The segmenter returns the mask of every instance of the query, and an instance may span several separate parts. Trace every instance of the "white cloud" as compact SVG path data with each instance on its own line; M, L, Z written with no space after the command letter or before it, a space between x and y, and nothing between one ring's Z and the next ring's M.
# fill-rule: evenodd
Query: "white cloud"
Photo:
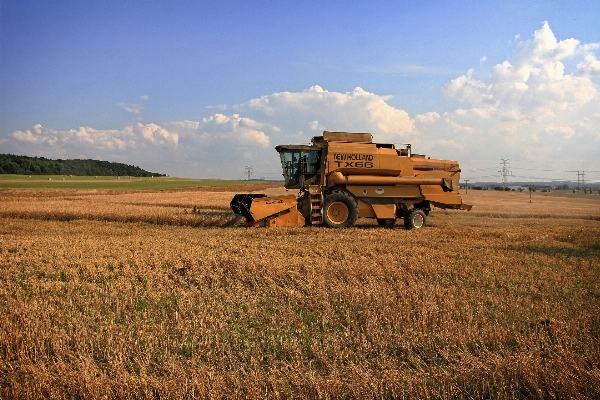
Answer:
M373 93L358 87L346 92L331 91L318 85L296 92L285 91L269 94L234 105L209 106L210 114L203 118L159 123L131 123L122 129L104 130L85 127L58 132L38 124L27 130L13 132L9 142L48 155L89 154L102 159L122 159L127 163L144 161L147 169L182 176L227 178L240 177L251 159L256 176L280 173L279 159L272 146L279 144L308 144L311 137L324 130L371 132L377 142L412 143L414 151L439 158L458 159L466 172L471 164L503 158L531 160L560 169L560 164L585 161L590 169L600 170L600 91L598 85L600 62L594 53L600 46L596 43L581 44L577 39L558 40L545 22L532 38L517 43L513 57L477 73L472 69L450 81L442 90L447 97L463 102L462 106L445 112L430 111L411 116L405 111L389 104L390 96ZM143 104L120 104L130 112L139 113ZM486 57L481 57L478 67L485 65ZM138 98L141 103L149 99L145 95Z
M324 129L323 125L319 124L318 120L314 120L309 122L310 129L314 131L320 131L324 130Z
M278 144L293 144L308 143L311 137L319 134L325 129L373 132L379 141L406 142L408 138L419 136L412 120L405 111L394 108L385 102L389 97L371 93L359 87L347 93L328 91L317 84L303 91L274 93L233 106L234 113L217 112L198 121L186 120L161 124L163 128L179 136L178 158L188 163L197 163L199 170L214 177L235 177L244 167L243 163L251 160L258 178L262 172L277 176L280 171L279 158L273 147ZM434 119L434 115L428 115L428 119ZM184 174L191 174L188 169Z
M198 125L197 133L199 133L204 137L208 137L212 140L217 141L225 141L247 145L262 147L264 148L269 146L270 140L264 131L266 129L277 130L268 124L259 123L249 118L240 117L238 113L228 116L218 113L203 119L202 123Z
M149 141L160 145L169 144L176 145L178 144L179 136L177 133L171 133L165 129L153 123L148 124L144 125L140 123L138 123L127 128L127 129L132 131L132 132L142 136L145 139Z
M570 107L577 107L588 103L594 99L598 92L597 85L588 77L599 72L597 61L592 53L574 39L556 40L547 22L540 29L534 33L534 37L518 44L514 58L495 65L492 69L488 80L480 80L473 78L473 70L468 71L466 75L454 79L444 89L447 95L468 103L475 107L490 106L504 108L519 107L523 116L544 115L553 115L555 110L560 110ZM579 65L576 73L566 74L562 59L582 55L585 59Z
M144 108L144 104L140 103L134 103L122 102L118 104L120 105L119 106L128 112L136 114L139 114L142 110ZM138 99L139 99L140 102L144 102L150 99L148 95L140 95Z
M391 97L373 94L357 86L353 91L344 93L329 91L317 85L301 92L282 92L264 96L234 106L235 110L241 113L252 115L255 119L268 120L272 125L279 126L283 132L297 132L299 128L308 124L311 129L343 131L361 131L372 132L383 141L401 141L414 136L418 133L414 128L414 122L404 110L397 109L385 102ZM305 136L305 140L309 140L311 136Z
M533 38L518 43L513 57L492 67L488 79L475 79L473 69L448 83L443 90L446 95L464 102L468 106L447 113L433 126L437 131L429 131L436 137L441 137L440 131L454 132L454 140L473 143L471 150L463 149L465 157L477 157L498 158L500 150L506 153L517 154L521 157L546 157L549 164L556 163L556 155L560 153L559 162L568 158L577 159L576 153L600 155L598 149L592 150L582 143L592 143L600 139L599 119L600 99L598 84L590 78L600 76L600 63L592 51L598 48L597 44L582 44L576 39L557 40L547 22L533 34ZM568 71L563 62L568 59L570 65L578 65L573 71Z
M19 131L13 132L12 137L18 141L50 147L85 149L92 151L103 150L123 150L135 148L145 141L154 145L165 146L177 146L179 136L175 133L171 133L155 124L145 124L138 123L133 125L129 125L120 130L99 130L89 127L83 127L62 131L46 128L39 124L34 125L33 130Z
M569 126L549 126L545 128L545 132L551 135L560 135L565 137L566 138L570 138L575 134L575 130L573 127Z
M20 141L29 143L34 144L47 144L52 146L59 140L56 136L44 134L41 133L41 126L38 124L34 126L33 134L30 130L22 131L15 131L12 136L16 139Z
M138 103L128 103L122 102L118 105L128 112L132 113L139 114L143 108L143 105Z
M577 75L591 77L595 77L600 76L600 61L596 58L594 54L589 53L585 56L584 60L577 65Z
M452 80L444 89L447 95L469 104L475 108L495 107L498 115L508 115L529 120L533 122L539 122L537 116L543 116L543 120L547 123L549 118L565 117L561 110L573 110L587 105L593 102L597 104L598 87L588 76L598 73L600 66L592 53L574 39L559 41L555 38L548 24L544 23L543 27L536 31L533 38L518 44L514 58L496 65L492 68L490 76L486 81L473 78L473 70L468 71L467 74ZM577 71L573 73L566 73L562 59L581 55L585 60L578 64Z
M437 112L427 112L427 113L416 115L415 120L425 125L429 125L439 120L440 116Z

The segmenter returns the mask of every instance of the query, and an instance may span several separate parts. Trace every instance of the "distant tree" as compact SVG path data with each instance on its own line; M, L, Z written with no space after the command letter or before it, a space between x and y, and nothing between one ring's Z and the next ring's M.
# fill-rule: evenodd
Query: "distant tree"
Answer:
M133 176L138 177L165 176L165 174L153 173L142 169L136 166L113 162L93 160L88 159L84 160L77 159L73 160L65 160L61 159L53 160L42 157L35 157L19 156L8 154L0 154L0 174L46 175L66 175L89 176Z
M14 174L19 173L16 171L19 171L19 166L15 163L10 160L3 160L2 164L0 165L0 169L2 173L7 174Z

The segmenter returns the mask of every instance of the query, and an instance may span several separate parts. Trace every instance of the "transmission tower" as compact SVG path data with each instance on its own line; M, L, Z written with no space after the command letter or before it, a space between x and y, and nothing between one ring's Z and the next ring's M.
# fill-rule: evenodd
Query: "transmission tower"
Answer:
M251 178L252 173L253 175L253 170L252 166L246 166L245 169L245 173L247 177L247 180L250 180Z
M508 176L513 174L512 173L508 168L508 159L501 159L502 165L502 169L497 172L501 173L502 177L503 188L506 189L508 181Z
M585 187L585 172L583 171L581 172L577 171L578 186L577 187L578 191L580 188L580 181L582 187Z

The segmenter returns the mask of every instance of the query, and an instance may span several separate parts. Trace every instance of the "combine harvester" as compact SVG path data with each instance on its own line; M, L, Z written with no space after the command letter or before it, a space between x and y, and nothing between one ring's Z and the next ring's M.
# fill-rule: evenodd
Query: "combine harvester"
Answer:
M324 132L322 136L313 137L311 145L281 145L276 147L281 159L286 189L299 189L299 195L268 197L263 194L236 194L230 205L234 213L245 217L248 225L272 227L288 226L323 225L334 228L348 228L354 226L359 217L376 218L379 224L386 227L394 226L397 218L402 218L407 229L424 227L432 205L440 208L470 210L472 206L463 204L459 191L460 168L456 161L432 159L412 152L410 144L399 150L393 144L373 143L371 133Z

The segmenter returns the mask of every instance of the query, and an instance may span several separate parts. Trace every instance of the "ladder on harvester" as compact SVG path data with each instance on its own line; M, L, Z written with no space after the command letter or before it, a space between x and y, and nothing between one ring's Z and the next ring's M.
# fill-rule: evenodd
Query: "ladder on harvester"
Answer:
M323 209L322 211L323 203L323 199L322 190L321 186L317 185L310 185L308 188L309 193L310 209L310 221L311 225L321 225L323 222Z

